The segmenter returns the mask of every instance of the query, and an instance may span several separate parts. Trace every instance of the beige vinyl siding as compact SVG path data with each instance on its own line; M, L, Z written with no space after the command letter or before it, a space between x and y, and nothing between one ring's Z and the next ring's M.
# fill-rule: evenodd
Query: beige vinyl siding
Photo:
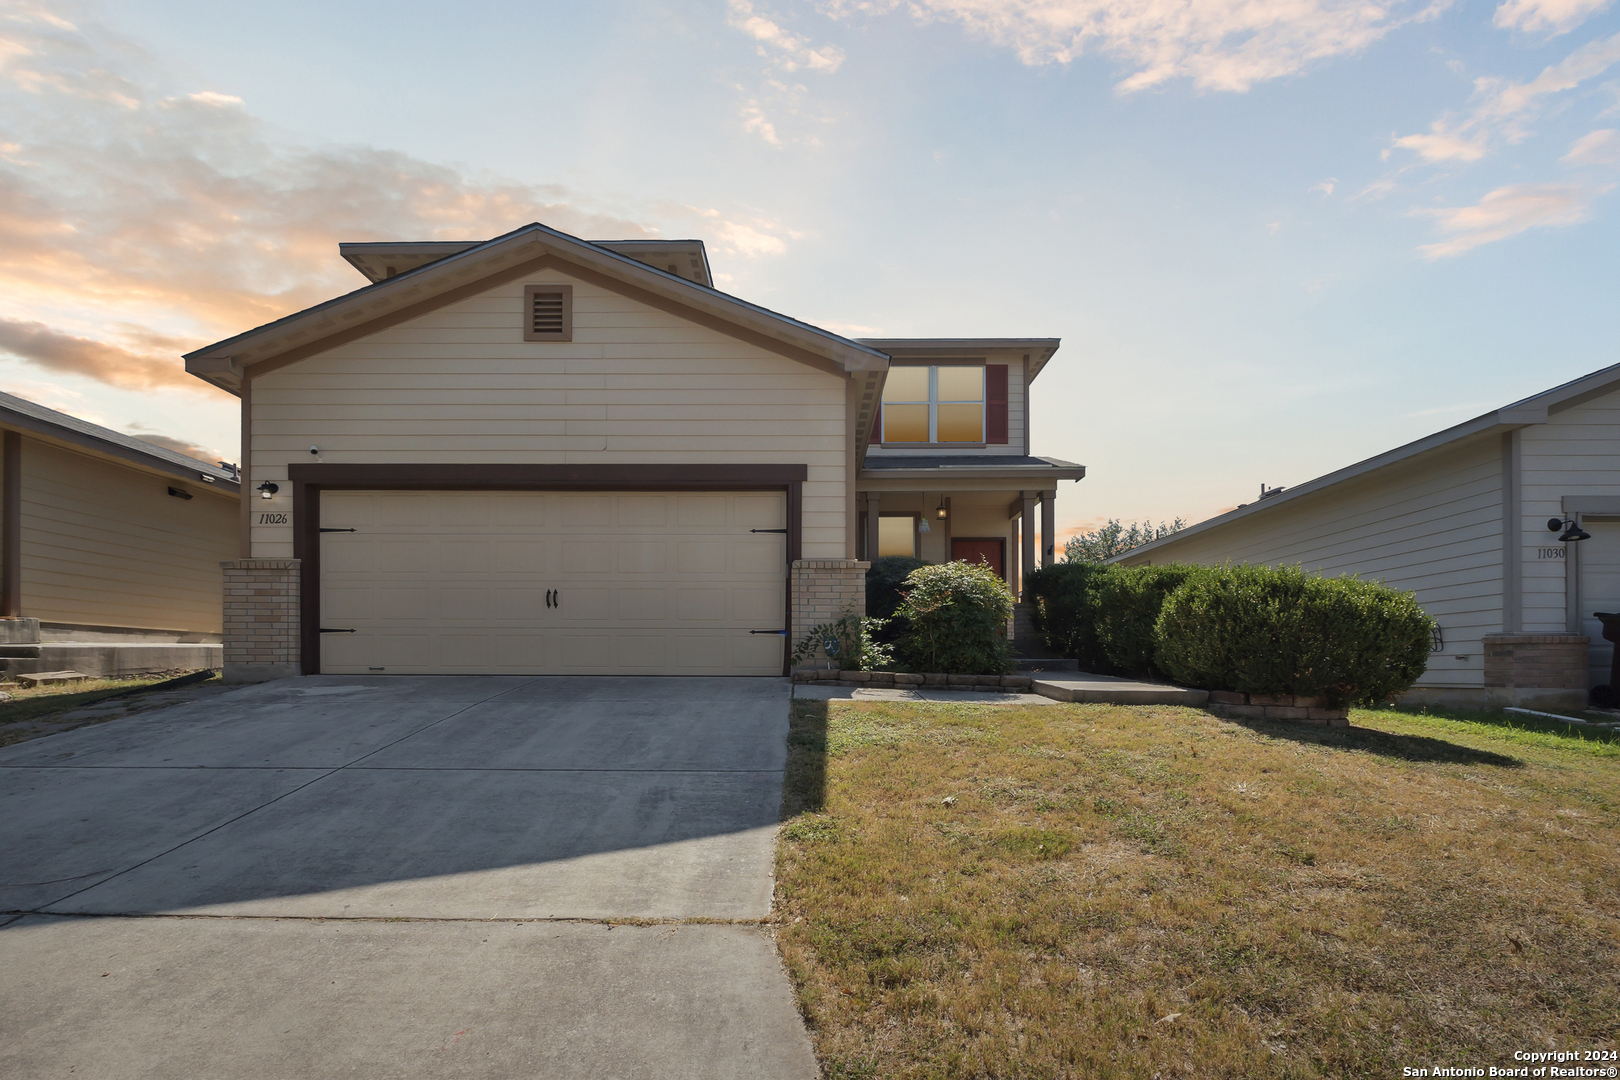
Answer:
M1557 544L1556 534L1546 529L1548 519L1562 515L1562 499L1567 496L1620 496L1620 391L1550 415L1547 422L1522 429L1519 440L1523 490L1522 503L1524 630L1531 632L1563 632L1570 628L1564 560L1539 558L1539 550L1573 546Z
M288 462L311 462L310 445L321 448L320 461L350 463L802 463L809 467L803 492L804 558L845 558L845 379L553 270L499 287L253 380L253 488L265 480L284 482ZM573 341L524 343L521 332L523 286L551 282L573 285ZM286 488L278 499L254 503L253 552L257 557L291 557L291 526L258 525L262 512L290 510Z
M1428 614L1442 625L1445 651L1433 655L1419 686L1472 687L1483 686L1482 636L1501 630L1502 485L1500 440L1486 438L1288 501L1241 519L1163 546L1128 564L1187 562L1201 564L1302 564L1306 570L1334 576L1351 573L1415 593Z
M222 630L222 576L219 563L237 556L238 504L235 496L213 490L201 481L189 483L117 464L101 458L25 437L22 446L22 600L24 615L49 622L216 633ZM170 485L189 491L195 496L187 501L167 494Z

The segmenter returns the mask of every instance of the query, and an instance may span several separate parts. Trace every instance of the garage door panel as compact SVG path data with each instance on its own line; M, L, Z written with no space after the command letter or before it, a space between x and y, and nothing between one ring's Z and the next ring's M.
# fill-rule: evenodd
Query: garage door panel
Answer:
M782 494L726 493L325 492L322 497L322 524L356 531L322 536L322 605L324 625L357 629L354 635L323 635L322 670L333 672L660 674L779 674L784 653L780 634L749 634L785 622L786 537L748 530L782 528L786 513Z
M735 575L757 575L765 577L780 577L779 568L784 561L781 542L762 542L750 540L737 542L731 546L731 557L730 574Z
M690 540L676 542L676 572L681 575L702 574L725 574L727 567L727 545L721 541L702 541Z
M535 587L505 587L496 591L492 600L494 619L504 622L523 620L542 620L547 612L545 597L546 590Z
M621 528L654 528L662 530L667 523L669 495L620 495L615 498L616 524Z
M614 590L613 616L617 623L645 621L665 622L669 616L669 602L666 587L635 589L625 588Z
M661 576L667 572L667 559L668 541L662 538L646 540L620 540L614 544L614 560L616 573L624 574L653 574Z
M784 501L780 497L764 495L740 495L733 498L730 525L743 531L752 528L781 528L786 526Z
M728 523L730 497L722 495L677 495L668 497L676 502L675 523L680 530L711 532L718 523Z
M488 570L501 575L528 575L545 574L550 568L547 564L547 546L532 540L491 540L488 549Z
M611 572L613 555L610 541L592 540L564 540L561 545L560 569L563 575L604 574Z
M431 590L425 587L375 586L366 590L370 595L368 606L374 614L370 615L357 614L349 616L349 622L339 622L338 625L349 626L355 621L370 618L381 620L424 620L431 617L432 609ZM333 615L329 621L336 621L337 616Z

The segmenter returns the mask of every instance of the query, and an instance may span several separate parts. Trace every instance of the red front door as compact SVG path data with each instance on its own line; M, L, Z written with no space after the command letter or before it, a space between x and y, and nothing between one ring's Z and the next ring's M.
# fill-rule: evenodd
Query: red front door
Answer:
M997 538L952 538L952 560L973 563L986 562L1000 576L1005 580L1004 540Z

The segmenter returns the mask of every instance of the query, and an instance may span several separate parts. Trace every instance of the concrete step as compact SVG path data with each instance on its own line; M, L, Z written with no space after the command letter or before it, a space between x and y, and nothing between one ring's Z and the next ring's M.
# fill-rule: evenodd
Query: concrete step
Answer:
M1152 683L1075 671L1044 674L1034 679L1031 689L1033 693L1060 701L1138 705L1170 705L1203 706L1208 700L1208 691L1180 687L1169 684Z
M1030 656L1025 655L1016 661L1018 671L1056 671L1073 672L1078 671L1078 661L1073 659L1054 657Z

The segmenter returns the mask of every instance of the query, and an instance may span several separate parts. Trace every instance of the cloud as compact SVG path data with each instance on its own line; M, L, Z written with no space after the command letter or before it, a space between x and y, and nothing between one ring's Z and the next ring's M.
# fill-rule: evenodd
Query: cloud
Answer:
M183 373L180 352L259 325L356 287L362 282L336 252L338 241L488 238L535 219L585 237L629 238L658 235L659 229L558 185L525 183L423 161L406 154L360 146L298 146L276 136L235 96L208 90L172 91L170 75L136 47L99 29L94 38L38 9L13 9L0 25L0 280L0 346L38 368L81 374L121 388L222 393ZM785 251L785 240L760 216L676 208L671 217L689 235L715 239L723 250L750 257Z
M1553 36L1565 33L1573 29L1592 15L1608 6L1612 0L1505 0L1496 10L1493 22L1498 28L1519 30L1532 33L1547 30Z
M1329 178L1313 186L1310 191L1319 191L1325 196L1331 196L1333 193L1338 183L1337 178Z
M1507 238L1534 228L1572 225L1589 219L1592 200L1613 185L1595 189L1572 183L1528 183L1502 187L1488 193L1474 206L1412 210L1413 215L1436 218L1440 232L1454 234L1450 239L1420 247L1419 251L1430 260L1458 255L1479 246Z
M1567 164L1575 166L1620 164L1620 132L1615 129L1597 129L1577 140L1560 160Z
M999 46L1011 48L1025 65L1068 64L1092 48L1115 57L1137 69L1116 87L1122 92L1137 91L1185 77L1204 90L1242 92L1261 82L1298 74L1314 62L1359 51L1406 23L1435 18L1451 0L1434 0L1422 8L1410 0L1140 0L1128 4L1113 0L822 0L823 10L835 17L903 10L923 21L952 21Z
M0 351L50 371L83 376L125 389L150 390L165 388L191 389L198 381L186 374L177 358L183 349L205 343L200 341L183 342L153 334L145 335L146 342L166 341L172 344L172 351L158 352L137 351L98 340L61 333L42 323L0 318Z
M783 29L779 24L764 16L756 13L750 0L728 0L728 25L745 33L759 43L758 52L784 70L791 72L803 69L831 73L836 72L843 62L844 53L835 46L812 47L806 38Z
M1529 133L1524 124L1538 115L1547 98L1572 89L1601 74L1620 60L1620 34L1588 43L1573 51L1559 63L1546 67L1535 79L1522 83L1494 77L1475 79L1474 108L1461 120L1449 114L1435 121L1427 134L1409 135L1395 139L1392 146L1414 151L1427 162L1458 161L1466 163L1482 159L1495 145L1521 142Z

